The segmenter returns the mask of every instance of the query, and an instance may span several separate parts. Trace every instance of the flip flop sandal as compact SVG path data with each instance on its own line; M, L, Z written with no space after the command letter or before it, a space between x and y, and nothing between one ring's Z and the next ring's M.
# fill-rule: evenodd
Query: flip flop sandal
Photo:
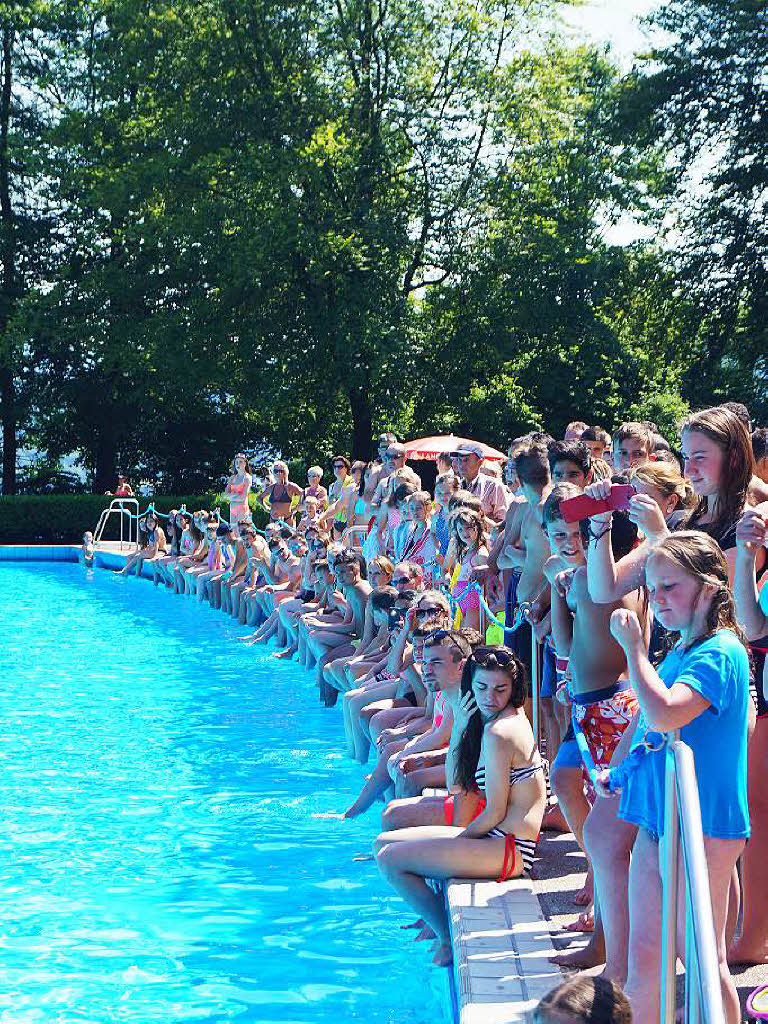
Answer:
M749 1015L760 1020L768 1020L768 985L764 985L754 989L747 999L746 1004L746 1010Z

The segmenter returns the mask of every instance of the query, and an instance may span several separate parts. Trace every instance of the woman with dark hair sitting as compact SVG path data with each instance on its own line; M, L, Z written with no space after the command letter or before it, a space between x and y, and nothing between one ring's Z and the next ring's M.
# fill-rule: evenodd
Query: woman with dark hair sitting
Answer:
M544 768L524 707L528 687L522 663L508 647L477 647L466 661L461 682L462 697L455 715L455 724L446 761L446 780L449 788L455 783L467 790L477 787L485 795L486 807L466 828L447 826L423 826L382 833L375 842L379 868L390 883L434 930L437 937L434 963L447 966L452 960L449 926L443 897L428 885L427 879L446 879L454 876L504 881L521 876L528 867L537 842L546 799Z

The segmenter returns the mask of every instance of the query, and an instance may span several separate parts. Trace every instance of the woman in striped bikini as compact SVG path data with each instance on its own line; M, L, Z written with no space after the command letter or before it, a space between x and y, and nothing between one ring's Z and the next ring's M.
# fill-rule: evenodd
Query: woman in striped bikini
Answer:
M436 935L435 964L448 965L452 959L449 925L442 896L435 893L426 880L455 877L506 880L520 876L527 870L535 849L546 800L543 765L524 708L527 686L522 662L506 647L478 647L467 660L462 677L462 698L457 710L446 765L446 778L449 788L455 783L467 791L476 787L485 795L486 807L465 829L449 826L423 826L382 833L375 842L379 868L390 883L433 929Z

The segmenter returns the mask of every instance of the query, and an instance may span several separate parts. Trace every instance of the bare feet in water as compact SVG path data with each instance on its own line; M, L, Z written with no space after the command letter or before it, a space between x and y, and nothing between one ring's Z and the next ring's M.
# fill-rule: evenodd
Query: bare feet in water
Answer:
M453 964L453 956L451 944L439 944L436 949L433 959L433 963L438 966L449 967Z
M271 657L277 659L291 659L296 652L295 648L289 648L282 651L277 651L272 654Z

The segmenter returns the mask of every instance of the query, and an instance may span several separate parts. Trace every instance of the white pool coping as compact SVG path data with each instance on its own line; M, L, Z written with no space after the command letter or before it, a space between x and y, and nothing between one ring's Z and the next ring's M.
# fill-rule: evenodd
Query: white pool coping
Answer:
M562 981L563 972L548 959L555 954L548 923L530 880L517 879L503 883L452 878L446 885L446 897L451 926L459 1024L511 1024L525 1021L543 996Z

